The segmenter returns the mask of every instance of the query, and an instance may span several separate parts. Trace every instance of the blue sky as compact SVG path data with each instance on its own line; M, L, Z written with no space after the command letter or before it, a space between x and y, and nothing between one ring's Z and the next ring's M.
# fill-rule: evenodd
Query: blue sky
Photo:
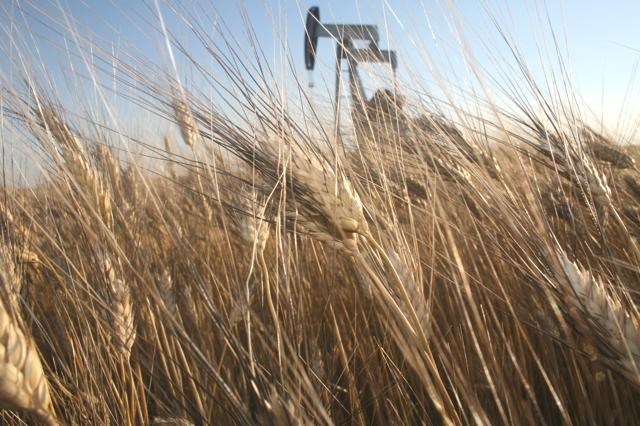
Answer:
M612 130L629 136L637 124L638 106L638 88L635 82L635 68L640 48L640 1L581 1L545 2L497 0L493 1L322 0L308 2L292 0L198 1L178 1L158 0L167 27L179 40L183 40L196 60L215 69L213 62L188 28L188 24L198 24L205 31L217 22L224 22L231 36L238 39L239 45L246 47L247 21L254 32L266 57L286 83L291 84L291 74L285 59L290 58L299 76L306 82L310 78L304 69L302 52L304 16L309 5L319 5L323 22L378 24L383 36L382 47L397 49L400 60L399 76L405 87L437 92L439 85L459 86L469 90L478 90L477 77L464 61L469 62L495 76L517 74L504 43L499 37L494 21L511 37L539 81L549 81L544 70L555 69L555 48L550 44L552 27L561 46L561 54L581 99L597 119L601 117ZM46 64L48 74L64 99L87 107L88 98L99 104L100 99L91 88L91 82L80 83L76 75L85 73L87 57L70 60L68 54L79 40L62 29L70 25L82 36L86 36L120 56L125 52L134 52L137 58L171 68L156 14L156 0L5 0L0 7L5 51L8 32L37 67ZM321 40L318 53L319 62L313 77L315 89L307 89L316 103L328 103L333 89L333 42ZM197 87L201 85L198 76L183 58L177 58L179 77ZM363 70L369 92L384 84L374 78L374 74L385 72L380 68L370 67ZM0 59L5 77L8 72L7 57ZM222 41L212 29L211 40ZM489 95L499 97L492 89L484 87Z

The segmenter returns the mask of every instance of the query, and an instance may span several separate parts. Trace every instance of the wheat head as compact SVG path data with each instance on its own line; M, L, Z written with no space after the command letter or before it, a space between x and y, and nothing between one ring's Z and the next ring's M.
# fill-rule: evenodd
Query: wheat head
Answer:
M557 249L557 257L570 286L564 293L564 300L568 307L574 321L586 323L587 330L591 332L603 361L633 383L640 386L640 329L636 319L627 312L622 305L611 297L605 290L603 284L588 271L568 259L564 251Z
M57 424L49 391L49 385L38 354L33 341L26 336L16 319L17 311L11 315L7 309L4 302L0 299L0 405L6 408L23 410L35 416L45 423L51 425ZM4 249L0 255L0 276L2 280L2 285L7 291L20 285L11 280L17 280L17 276L12 272L15 267Z

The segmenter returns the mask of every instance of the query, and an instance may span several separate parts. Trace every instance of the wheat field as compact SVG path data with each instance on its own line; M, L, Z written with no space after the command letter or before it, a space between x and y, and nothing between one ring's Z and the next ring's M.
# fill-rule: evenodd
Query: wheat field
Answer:
M2 128L30 149L29 167L40 170L41 178L27 185L4 182L0 207L0 395L2 424L191 425L218 424L302 425L635 424L640 418L640 174L636 166L637 150L585 118L578 103L560 102L526 77L530 97L520 98L509 108L474 95L463 103L448 99L445 110L415 99L407 86L380 92L351 111L344 136L309 103L301 116L271 82L258 46L254 56L228 54L196 27L192 28L225 78L227 106L223 108L205 94L223 87L168 33L164 38L191 72L202 74L199 85L186 83L169 67L145 65L143 59L98 49L91 52L118 72L122 100L139 106L172 132L161 138L135 136L116 125L127 113L74 108L37 71L14 56L17 79L1 78ZM137 154L114 142L123 140L136 147ZM89 79L94 90L107 90L97 79ZM6 166L3 175L25 173Z

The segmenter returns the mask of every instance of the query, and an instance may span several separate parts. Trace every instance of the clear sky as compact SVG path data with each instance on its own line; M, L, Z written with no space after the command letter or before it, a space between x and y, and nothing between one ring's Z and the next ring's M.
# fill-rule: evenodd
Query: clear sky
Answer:
M310 78L303 67L303 24L307 8L312 5L320 6L322 22L378 24L383 36L382 47L397 50L400 64L399 77L406 90L413 88L416 93L437 92L442 85L469 90L486 90L490 96L500 98L490 87L493 82L486 80L487 87L478 86L474 72L469 63L495 77L504 85L504 77L518 74L506 45L496 28L496 22L513 42L531 68L535 79L549 83L548 70L557 68L558 53L552 43L555 36L573 85L595 120L600 118L617 134L631 139L638 122L636 67L640 49L640 1L621 1L570 0L554 2L514 0L457 1L363 0L328 0L304 1L293 0L197 1L157 0L169 31L185 44L196 60L215 69L210 57L195 38L189 26L196 25L216 42L223 41L213 29L216 24L224 23L229 38L236 38L250 56L246 35L248 27L254 32L266 57L286 84L291 84L291 66L305 83ZM86 37L120 57L129 52L167 69L171 68L164 39L159 29L156 0L3 0L0 5L2 50L10 52L0 59L4 78L13 73L7 63L16 61L16 46L37 67L44 64L52 85L66 101L77 102L87 108L87 99L101 102L90 81L81 83L76 75L85 74L89 56L74 57L75 45L88 45L63 28L72 27L78 36ZM321 40L318 52L319 63L313 77L315 88L309 91L315 102L327 104L333 90L333 42ZM184 58L177 57L177 66L180 79L197 87L200 79ZM375 74L385 72L381 68L369 67L364 72L369 93L385 83L376 80Z

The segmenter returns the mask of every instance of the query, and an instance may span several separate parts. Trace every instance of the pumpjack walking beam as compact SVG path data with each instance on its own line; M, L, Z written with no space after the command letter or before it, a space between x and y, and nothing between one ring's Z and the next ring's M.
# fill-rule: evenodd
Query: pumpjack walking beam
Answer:
M397 59L395 51L387 50L381 50L378 45L380 36L376 25L339 24L324 24L320 22L319 8L314 6L309 9L307 16L305 28L305 64L307 70L313 70L315 66L317 44L320 37L336 39L335 98L335 125L339 133L339 99L341 91L341 82L342 60L346 59L348 64L349 82L353 112L360 112L364 104L364 89L357 68L359 63L390 63L394 74L394 80L397 66ZM354 41L363 41L368 42L367 48L359 48L354 45Z

